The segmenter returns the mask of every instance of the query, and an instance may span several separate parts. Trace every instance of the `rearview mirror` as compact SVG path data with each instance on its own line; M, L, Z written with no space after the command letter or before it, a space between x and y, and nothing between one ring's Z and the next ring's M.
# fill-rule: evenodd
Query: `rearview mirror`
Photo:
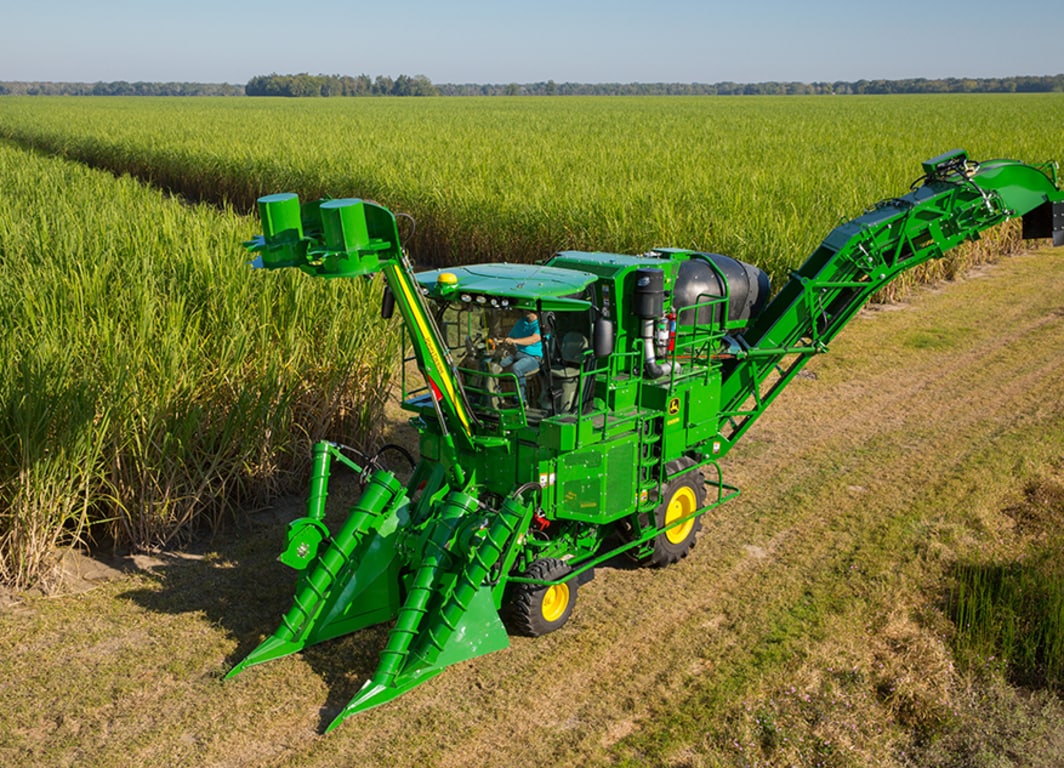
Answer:
M614 350L614 325L608 320L600 318L595 320L593 331L593 347L596 358L605 358L611 356Z

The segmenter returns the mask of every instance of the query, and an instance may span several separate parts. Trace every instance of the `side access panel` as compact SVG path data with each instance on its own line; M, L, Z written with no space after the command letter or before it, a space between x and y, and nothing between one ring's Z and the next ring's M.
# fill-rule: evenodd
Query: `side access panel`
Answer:
M557 462L557 481L554 485L556 518L605 524L624 517L634 506L637 494L638 464L638 442L635 433L607 443L601 443L559 456Z

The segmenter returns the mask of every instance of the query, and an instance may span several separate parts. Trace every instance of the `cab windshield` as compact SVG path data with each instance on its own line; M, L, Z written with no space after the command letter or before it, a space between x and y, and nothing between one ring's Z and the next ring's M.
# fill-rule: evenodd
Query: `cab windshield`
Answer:
M533 310L465 302L452 302L441 305L436 320L457 367L465 393L478 416L492 418L506 412L523 412L530 423L551 416L577 412L581 404L590 401L594 383L590 375L594 365L590 341L591 318L588 310L540 313Z

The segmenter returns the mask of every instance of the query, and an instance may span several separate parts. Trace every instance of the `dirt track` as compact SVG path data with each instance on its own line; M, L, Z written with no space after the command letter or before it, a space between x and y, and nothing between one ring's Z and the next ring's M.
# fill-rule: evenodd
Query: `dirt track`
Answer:
M29 765L45 756L84 765L125 764L437 766L584 765L618 762L688 765L739 759L721 750L720 733L744 706L788 678L800 689L829 676L824 658L856 666L880 652L897 678L923 676L932 693L946 647L893 609L912 596L960 552L1008 535L1008 521L1001 513L1032 471L1064 460L1060 426L1064 419L1064 248L1011 258L954 283L921 291L903 305L865 312L785 393L724 464L725 478L745 492L706 523L692 556L670 569L599 568L596 579L581 587L575 615L565 630L538 639L512 638L511 649L457 666L391 704L351 718L326 738L317 734L371 673L384 631L365 632L253 670L223 684L217 678L273 624L291 594L291 574L269 560L285 518L301 513L296 503L281 508L253 534L264 540L227 556L225 546L203 560L160 566L150 575L127 576L80 599L86 609L99 612L117 600L137 627L110 618L108 632L138 676L119 698L76 708L85 726L112 730L60 747L66 728L50 709L66 706L53 678L40 680L41 718L0 737L0 755L6 765ZM29 674L26 644L61 643L74 659L94 648L88 630L69 632L48 617L52 602L38 601L0 615L0 656L8 680ZM174 671L159 631L172 638L199 634L207 656ZM886 750L890 735L865 732L857 721L852 749ZM927 646L922 670L890 651L892 645ZM171 605L166 590L215 591ZM147 625L151 643L130 640ZM75 680L93 681L92 672L72 670Z

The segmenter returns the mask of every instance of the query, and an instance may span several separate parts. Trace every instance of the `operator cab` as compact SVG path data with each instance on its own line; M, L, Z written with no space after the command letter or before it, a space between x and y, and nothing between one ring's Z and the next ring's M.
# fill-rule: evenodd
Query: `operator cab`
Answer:
M532 425L547 417L578 412L591 403L595 362L592 328L595 315L588 288L597 278L590 273L532 265L491 264L423 272L416 276L429 302L436 325L458 371L460 384L476 416L484 422L513 422L513 415ZM503 340L514 335L514 328L527 329L531 323L539 330L537 365L526 360L515 370L519 355L516 346ZM524 378L525 398L520 397L522 374Z

